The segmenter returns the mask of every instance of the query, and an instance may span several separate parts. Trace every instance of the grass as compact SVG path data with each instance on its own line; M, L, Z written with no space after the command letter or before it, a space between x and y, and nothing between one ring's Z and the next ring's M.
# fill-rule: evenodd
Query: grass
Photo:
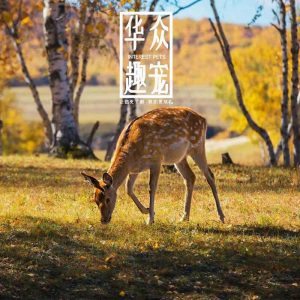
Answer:
M7 156L0 160L0 298L62 299L77 298L116 299L120 298L133 299L299 299L300 287L299 241L300 215L300 177L293 169L246 167L238 166L230 167L212 165L218 185L221 200L226 217L226 224L219 224L212 196L207 184L196 168L197 179L190 223L178 223L182 211L184 188L179 174L161 174L156 204L156 223L152 227L145 226L145 219L125 194L123 186L120 190L118 202L111 223L105 227L101 225L96 205L91 202L93 191L80 177L79 171L84 170L98 176L108 167L107 163L88 161L66 161L44 157ZM136 190L144 204L148 196L147 172L138 179Z
M258 145L250 141L244 142L246 143L236 145L232 145L219 149L208 151L207 149L207 159L209 163L218 164L222 163L222 154L228 151L234 163L239 164L250 166L258 166L267 165L268 161L264 160L262 156L261 150ZM266 157L268 157L267 155L266 153Z
M115 126L119 118L119 104L120 100L119 95L119 86L87 86L84 91L81 102L80 121L83 133L87 130L86 126L91 126L95 121L99 120L101 124L99 131L100 133L111 131ZM220 102L214 96L213 88L206 86L201 86L197 87L182 87L174 89L174 104L179 105L190 106L205 115L208 119L210 126L224 126L224 122L219 120ZM26 87L15 87L10 90L15 94L18 106L22 109L24 116L29 120L40 121L30 90ZM43 86L38 88L42 100L46 109L50 113L51 111L51 98L50 91L48 87ZM144 104L138 107L138 115L151 109L152 106Z

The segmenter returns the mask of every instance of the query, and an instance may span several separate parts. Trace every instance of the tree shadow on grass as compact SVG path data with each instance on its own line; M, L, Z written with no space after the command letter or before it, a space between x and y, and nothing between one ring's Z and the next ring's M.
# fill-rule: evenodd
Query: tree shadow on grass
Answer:
M87 241L82 237L85 229L75 224L65 225L46 219L28 217L14 221L1 220L0 235L0 297L28 298L35 299L53 298L116 299L121 291L125 291L125 298L132 299L238 299L257 296L263 299L296 299L299 295L299 268L296 241L293 245L290 240L300 236L292 231L271 227L254 228L250 227L237 227L230 230L224 230L215 228L207 230L198 226L182 227L182 234L188 235L190 230L201 235L209 235L210 239L204 244L191 237L191 244L183 249L178 243L164 247L140 249L134 246L129 249L116 245L121 234L101 227L94 229L96 234L104 243ZM174 226L166 224L155 228L161 236L170 236L175 230ZM236 238L241 236L248 236L241 247ZM254 238L258 236L270 237L264 243ZM132 243L134 243L134 236L142 228L137 228L133 234ZM244 251L247 247L255 251L250 252ZM108 239L113 242L108 245L104 242ZM225 243L219 242L226 238Z
M221 166L217 166L222 176L216 175L218 187L220 193L233 192L244 194L263 192L274 192L284 194L288 190L294 189L298 188L291 186L291 179L287 175L284 179L277 174L268 172L263 168L260 169L263 175L259 177L256 177L257 170L249 167L235 167L230 169L224 168L220 170ZM25 167L5 166L0 169L0 182L3 186L10 187L14 187L22 181L23 184L33 187L61 187L72 187L80 182L84 187L84 183L80 174L81 168L58 168L52 167L48 169L33 166ZM197 179L194 191L211 191L202 173L197 172ZM159 182L163 184L163 177L171 180L175 182L175 179L182 181L182 192L184 192L184 184L179 174L167 174L163 173ZM95 164L95 169L84 168L86 171L92 174L97 174L98 178L107 168L101 168ZM136 187L148 185L148 182L139 182ZM165 190L173 188L173 185L164 186ZM229 173L237 176L226 177Z
M10 167L6 167L4 171L0 172L0 185L4 186L7 188L13 188L19 185L21 180L23 185L32 188L42 188L46 187L67 188L65 187L73 188L79 183L81 183L82 187L86 186L83 179L82 175L80 173L81 169L69 168L52 168L49 170L43 168L33 167L20 168ZM85 171L94 175L97 174L96 176L100 178L102 173L105 169L94 169L84 168Z

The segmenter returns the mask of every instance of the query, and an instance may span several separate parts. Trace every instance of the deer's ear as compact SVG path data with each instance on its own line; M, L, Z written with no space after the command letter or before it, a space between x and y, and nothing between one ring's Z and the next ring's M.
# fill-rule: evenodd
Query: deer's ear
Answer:
M103 180L104 182L108 187L112 185L113 181L112 177L107 173L104 173L103 176Z
M81 172L81 174L84 178L87 181L96 188L100 189L100 186L99 181L95 178L91 176L86 174L83 172Z

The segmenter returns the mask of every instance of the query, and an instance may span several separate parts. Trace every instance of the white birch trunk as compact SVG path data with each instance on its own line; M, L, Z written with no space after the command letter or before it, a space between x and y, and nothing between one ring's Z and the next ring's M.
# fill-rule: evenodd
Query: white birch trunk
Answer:
M52 96L52 105L54 136L54 142L52 148L61 152L66 153L73 146L77 145L79 141L78 129L73 114L73 104L69 79L68 77L67 54L68 46L65 31L67 18L66 14L65 1L44 0L44 26L45 44L47 55L49 70L50 87Z

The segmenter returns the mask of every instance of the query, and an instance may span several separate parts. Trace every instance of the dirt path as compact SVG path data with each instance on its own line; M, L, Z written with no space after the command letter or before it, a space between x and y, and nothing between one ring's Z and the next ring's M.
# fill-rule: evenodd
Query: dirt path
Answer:
M207 152L211 152L221 150L225 150L229 148L230 147L239 145L244 144L249 142L249 138L245 136L239 136L241 137L230 138L219 140L210 139L206 141L206 150Z

